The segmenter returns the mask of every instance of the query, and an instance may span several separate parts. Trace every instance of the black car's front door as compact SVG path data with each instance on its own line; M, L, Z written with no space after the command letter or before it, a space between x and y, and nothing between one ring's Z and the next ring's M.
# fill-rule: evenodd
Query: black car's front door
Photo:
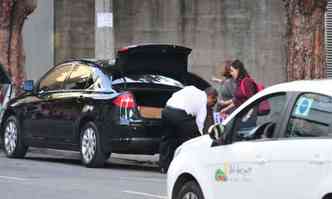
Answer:
M61 126L59 126L59 120L65 119L60 115L58 115L59 107L61 103L61 98L59 97L63 92L64 85L64 81L68 78L73 69L73 65L68 63L57 66L47 73L40 81L38 85L32 101L26 103L25 110L26 114L26 118L23 122L24 127L26 130L28 135L32 136L33 141L43 140L43 144L50 144L57 141L56 133L61 130Z
M45 112L43 110L44 96L39 93L35 94L34 94L27 96L25 96L23 100L23 109L22 114L23 112L22 123L22 128L24 129L25 135L29 140L30 141L35 141L41 142L39 141L44 141L46 137L45 138L45 134L44 137L42 132L45 132L46 128L46 122L42 120L44 120L44 116Z
M76 128L80 117L84 108L87 103L86 97L85 93L94 91L92 87L94 83L93 77L92 66L85 63L76 62L73 66L73 69L65 79L61 92L55 92L50 95L50 99L48 101L50 112L47 119L54 125L52 125L51 136L53 141L58 145L65 144L74 146L79 144L78 141L78 129Z
M74 112L76 105L74 100L72 100L76 97L72 95L76 93L67 92L63 90L64 91L51 93L48 100L43 103L48 113L45 117L46 123L48 129L48 133L47 135L51 142L50 144L62 145L63 144L71 144L73 140L73 136L74 126L75 120L74 119L78 115Z

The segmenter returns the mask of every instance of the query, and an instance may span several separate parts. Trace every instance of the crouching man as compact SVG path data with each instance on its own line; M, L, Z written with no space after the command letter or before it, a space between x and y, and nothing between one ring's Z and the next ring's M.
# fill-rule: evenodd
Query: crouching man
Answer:
M166 173L168 169L169 165L173 158L174 152L179 145L188 140L203 134L203 130L204 124L207 114L207 108L214 106L217 101L218 94L215 88L210 87L203 91L199 89L194 86L187 86L182 89L174 93L168 101L167 100L166 106L162 112L162 117L164 128L164 135L161 140L160 147L160 152L159 165L162 173Z

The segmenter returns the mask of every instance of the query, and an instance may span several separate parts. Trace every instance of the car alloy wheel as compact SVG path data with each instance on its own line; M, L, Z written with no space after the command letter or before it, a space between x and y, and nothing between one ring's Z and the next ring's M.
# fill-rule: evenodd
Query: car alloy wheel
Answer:
M6 120L3 131L3 147L7 157L14 158L20 158L24 157L27 151L28 147L24 143L23 137L24 137L20 128L18 119L14 116L9 116Z
M95 155L96 151L96 134L93 128L91 127L89 127L84 130L82 137L82 145L81 143L82 151L82 155L86 163L87 161L87 163L91 162L91 161Z
M101 142L100 132L99 132L97 127L93 122L89 122L85 124L81 130L80 140L81 144L81 157L83 164L87 166L88 167L101 167L105 164L106 154L103 150Z
M4 146L6 151L8 155L12 155L14 152L16 148L17 144L18 132L16 124L14 121L9 121L6 126L5 128L4 137Z

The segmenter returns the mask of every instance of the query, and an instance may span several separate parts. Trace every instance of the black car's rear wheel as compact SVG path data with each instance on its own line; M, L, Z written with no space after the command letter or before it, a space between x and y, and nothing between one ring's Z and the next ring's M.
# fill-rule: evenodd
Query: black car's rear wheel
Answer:
M80 145L81 159L84 165L88 167L101 167L104 165L105 159L105 152L103 152L101 144L100 135L98 130L96 126L93 122L88 122L88 123L84 125L82 129L81 128Z
M190 181L188 182L187 182L181 187L179 192L176 194L176 198L174 199L204 199L203 194L198 184L194 181Z
M10 158L21 158L25 156L28 146L24 145L23 136L18 120L15 116L12 116L8 117L5 123L3 131L3 146L6 156Z

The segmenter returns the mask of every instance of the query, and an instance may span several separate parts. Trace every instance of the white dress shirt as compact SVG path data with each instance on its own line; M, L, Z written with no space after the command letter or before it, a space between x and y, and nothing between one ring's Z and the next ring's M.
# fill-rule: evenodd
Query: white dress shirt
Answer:
M199 89L194 86L187 86L182 89L174 93L173 94L169 100L167 101L166 106L183 110L188 114L196 117L196 123L199 130L201 134L203 134L203 130L204 124L207 114L207 96L205 92Z

